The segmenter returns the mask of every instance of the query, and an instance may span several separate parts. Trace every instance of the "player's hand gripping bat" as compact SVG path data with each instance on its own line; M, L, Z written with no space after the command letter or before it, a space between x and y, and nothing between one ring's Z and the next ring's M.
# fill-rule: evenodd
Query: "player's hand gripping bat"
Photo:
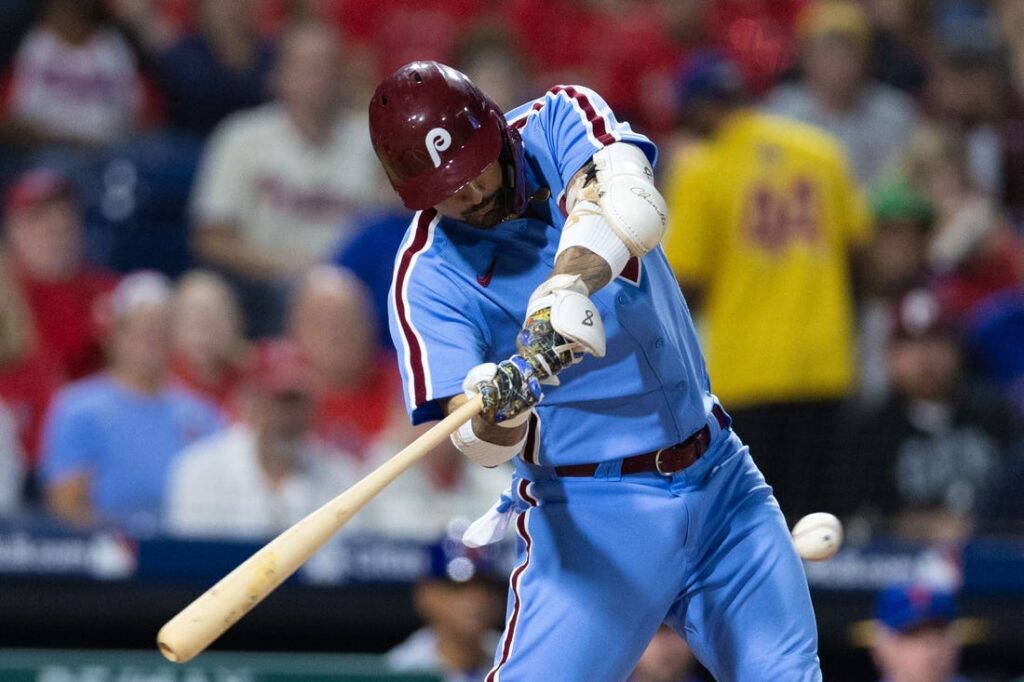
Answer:
M479 395L461 406L402 450L354 485L280 534L194 601L162 627L157 636L158 647L163 655L172 662L186 662L195 657L289 577L337 532L367 503L396 478L446 439L464 423L480 413L483 403Z

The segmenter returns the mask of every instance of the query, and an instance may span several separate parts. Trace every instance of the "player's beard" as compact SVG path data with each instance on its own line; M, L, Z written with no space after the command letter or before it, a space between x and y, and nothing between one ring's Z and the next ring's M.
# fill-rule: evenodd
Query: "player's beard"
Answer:
M463 221L475 227L483 229L490 229L508 217L509 213L505 205L503 187L499 187L496 191L487 196L479 203L470 208L463 216Z

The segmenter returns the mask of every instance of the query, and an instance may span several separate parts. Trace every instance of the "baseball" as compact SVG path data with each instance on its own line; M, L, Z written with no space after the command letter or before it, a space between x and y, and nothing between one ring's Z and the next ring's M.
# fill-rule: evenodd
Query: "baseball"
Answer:
M838 518L831 514L823 512L806 515L798 521L792 531L793 541L797 552L801 558L811 561L822 561L831 558L840 548L843 538L843 530L842 525Z

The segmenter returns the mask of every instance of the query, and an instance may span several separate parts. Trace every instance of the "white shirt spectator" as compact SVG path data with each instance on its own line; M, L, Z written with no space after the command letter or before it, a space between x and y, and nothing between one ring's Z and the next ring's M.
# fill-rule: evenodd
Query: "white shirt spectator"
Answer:
M234 224L240 229L244 240L251 245L269 251L283 250L317 259L327 255L351 227L351 219L357 210L380 200L383 179L370 142L366 117L348 112L340 115L327 144L313 145L302 137L280 104L269 104L231 116L216 129L212 136L194 188L192 212L201 224Z
M916 108L911 98L892 87L877 83L865 85L856 106L852 110L844 112L831 112L823 108L805 84L788 84L780 86L770 93L765 106L768 111L777 115L793 118L822 128L837 137L844 146L858 180L863 185L870 184L884 167L903 147L916 121Z
M258 463L255 435L245 424L238 424L188 447L175 463L170 476L166 513L166 526L174 535L230 538L263 539L279 533L348 488L356 479L345 455L330 448L327 444L312 437L305 444L299 471L272 487Z
M23 457L17 434L17 427L13 416L4 404L0 403L0 516L8 515L14 513L19 507L22 490L23 472Z
M422 627L386 654L387 663L396 672L440 672L443 676L444 682L477 682L487 673L489 668L470 672L463 672L451 669L442 659L438 650L437 638L431 627ZM501 635L497 632L488 632L485 637L485 649L495 650Z
M402 475L369 503L361 513L365 531L430 542L435 542L445 534L448 522L455 518L463 518L471 521L488 511L510 484L512 472L510 467L485 468L472 463L459 453L440 453L434 452ZM378 466L401 449L404 443L384 437L369 455L370 466ZM455 471L447 470L445 480L437 475L429 459L451 454ZM442 447L451 447L446 440Z
M50 134L71 137L94 143L105 143L134 130L142 102L142 88L134 57L126 41L114 30L100 29L80 45L67 44L47 28L41 27L29 32L19 48L13 65L9 110L15 119L29 123Z

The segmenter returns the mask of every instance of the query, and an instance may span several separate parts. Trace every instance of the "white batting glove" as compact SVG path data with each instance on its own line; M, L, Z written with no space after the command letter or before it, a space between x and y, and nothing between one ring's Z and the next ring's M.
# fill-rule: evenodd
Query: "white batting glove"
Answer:
M521 451L526 439L526 433L517 444L509 445L502 445L489 442L478 437L473 429L473 420L469 420L451 435L451 441L460 452L475 463L488 468L492 468L512 459ZM498 371L496 363L484 363L473 368L468 372L463 384L463 389L466 396L471 399L478 395L478 385L493 381ZM533 411L532 407L524 412L498 423L499 427L510 428L520 426L528 420Z
M479 394L478 387L480 383L492 381L497 373L497 365L493 363L484 363L471 368L463 381L463 392L469 400ZM515 428L525 423L533 412L531 408L518 415L497 423L498 426L505 428Z

